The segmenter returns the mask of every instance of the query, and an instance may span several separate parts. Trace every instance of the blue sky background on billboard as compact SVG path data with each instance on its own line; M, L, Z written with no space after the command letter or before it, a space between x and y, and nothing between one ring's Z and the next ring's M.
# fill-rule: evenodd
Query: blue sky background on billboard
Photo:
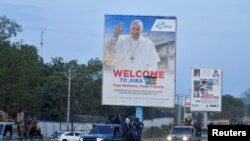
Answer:
M104 0L106 1L94 0L89 1L77 0L72 1L66 0L42 0L38 1L30 0L0 0L0 16L6 15L8 18L13 19L23 27L23 32L15 40L23 39L23 42L29 44L37 46L39 50L39 54L45 59L45 62L50 62L52 57L62 57L66 61L77 59L79 63L85 63L92 58L98 57L102 59L105 14L110 15L138 15L161 16L177 16L177 46L176 89L177 93L188 94L191 86L191 67L208 68L223 68L223 94L231 94L235 96L239 96L248 88L250 88L250 63L247 62L250 60L250 44L249 40L250 34L250 17L249 0L218 0L214 1L208 0L190 0L186 1L180 0L157 0L153 1L137 0ZM42 30L44 33L43 49L40 45Z

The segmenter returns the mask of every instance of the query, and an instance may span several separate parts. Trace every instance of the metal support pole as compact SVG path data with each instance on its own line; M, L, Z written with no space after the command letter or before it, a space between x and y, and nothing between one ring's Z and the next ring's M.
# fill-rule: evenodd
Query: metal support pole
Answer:
M139 121L143 123L143 107L139 106L137 106L136 109L136 118L139 118ZM143 131L140 136L140 141L143 141Z
M143 122L143 107L137 106L136 109L136 117L139 118L140 121Z
M207 127L208 121L208 119L207 112L204 112L203 115L203 121L204 119L203 124L204 122L203 127Z
M70 94L71 82L71 78L70 80L71 76L71 68L69 69L68 84L68 89L67 104L67 129L69 132L69 127L70 113Z
M75 72L72 76L72 71L70 66L69 70L69 74L67 76L66 72L65 75L68 79L68 90L67 105L67 131L70 131L69 126L70 128L69 124L70 118L70 98L71 84L71 80L75 77L76 73Z
M180 125L181 121L181 108L179 100L180 100L180 95L178 93L177 97L178 95L177 99L178 97L178 104L177 102L178 106L178 111L177 120L177 124Z
M185 121L186 117L186 96L184 96L183 107L184 108L183 113L184 113L183 116L183 121Z

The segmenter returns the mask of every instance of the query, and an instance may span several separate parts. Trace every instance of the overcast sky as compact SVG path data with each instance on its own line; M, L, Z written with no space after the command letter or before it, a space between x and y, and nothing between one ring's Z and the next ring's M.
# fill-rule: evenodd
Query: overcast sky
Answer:
M44 58L45 62L50 62L53 57L61 57L66 61L74 59L78 60L78 63L85 63L92 58L99 57L102 61L102 54L104 30L104 14L112 15L114 14L125 15L172 16L177 17L177 48L176 52L177 56L176 69L176 92L182 94L188 94L191 86L191 67L206 68L223 68L223 94L230 94L234 96L238 96L250 87L250 17L250 0L154 0L55 0L0 0L0 16L6 15L8 18L13 19L23 27L23 31L16 40L23 39L23 42L38 47L40 55ZM42 30L44 34L43 48L40 46Z

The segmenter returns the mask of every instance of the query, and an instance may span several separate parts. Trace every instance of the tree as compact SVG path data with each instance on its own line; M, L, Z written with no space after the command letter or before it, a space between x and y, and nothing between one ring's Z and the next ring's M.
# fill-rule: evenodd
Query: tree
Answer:
M79 98L78 104L74 106L79 107L78 111L79 110L82 114L91 114L98 115L101 109L101 98L102 78L102 62L98 59L92 59L88 62L87 66L81 66L81 71L80 69L81 74L76 77L76 81L74 82L82 82L75 85L77 89L77 95Z
M7 44L3 45L3 43L0 47L0 63L1 67L0 72L0 95L2 96L0 105L2 104L12 111L17 109L18 107L22 107L22 108L31 112L39 111L41 102L39 97L41 97L41 86L43 77L40 71L42 64L41 58L38 56L36 48L33 46L26 45L22 45L18 47L14 45Z
M249 105L250 103L250 88L247 89L247 91L246 89L242 95L242 97L246 103L247 102Z
M250 88L247 89L247 91L246 89L242 95L243 101L244 99L245 107L245 116L249 116L250 114Z
M66 102L67 86L67 82L65 77L62 72L64 72L66 67L66 63L63 62L63 58L59 57L55 57L57 58L52 58L52 62L44 66L46 67L44 71L46 75L45 76L45 82L43 85L43 91L44 89L43 97L43 101L41 111L43 113L43 118L57 120L63 120L66 114L66 108L64 108Z
M244 113L245 105L244 107L244 102L242 98L233 97L232 95L223 95L222 98L222 109L221 113L216 113L212 116L209 118L218 119L229 119L234 116L237 115L239 117L243 117Z
M0 18L0 68L1 66L0 73L0 107L6 107L7 112L12 112L16 110L21 107L25 110L34 113L40 110L41 100L40 98L42 93L42 87L41 87L43 79L43 75L41 72L43 64L41 57L38 55L36 47L19 43L18 42L11 44L10 39L15 36L22 31L21 26L14 21L9 19L5 16Z
M22 29L20 25L18 24L13 20L9 19L5 16L0 16L0 44L5 41L11 38L11 37L15 37L17 34L18 33L22 31Z

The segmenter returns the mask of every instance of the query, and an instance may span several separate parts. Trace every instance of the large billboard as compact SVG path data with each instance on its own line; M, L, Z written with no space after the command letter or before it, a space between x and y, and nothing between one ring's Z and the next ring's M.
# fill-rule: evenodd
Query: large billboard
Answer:
M191 104L191 111L210 111L219 112L221 111L222 89L222 69L218 68L207 69L193 68L192 69L192 79Z
M103 49L104 53L103 58L103 76L102 99L102 105L144 106L151 107L174 107L175 81L176 51L176 17L156 16L144 16L122 15L105 15L105 24L104 45Z

